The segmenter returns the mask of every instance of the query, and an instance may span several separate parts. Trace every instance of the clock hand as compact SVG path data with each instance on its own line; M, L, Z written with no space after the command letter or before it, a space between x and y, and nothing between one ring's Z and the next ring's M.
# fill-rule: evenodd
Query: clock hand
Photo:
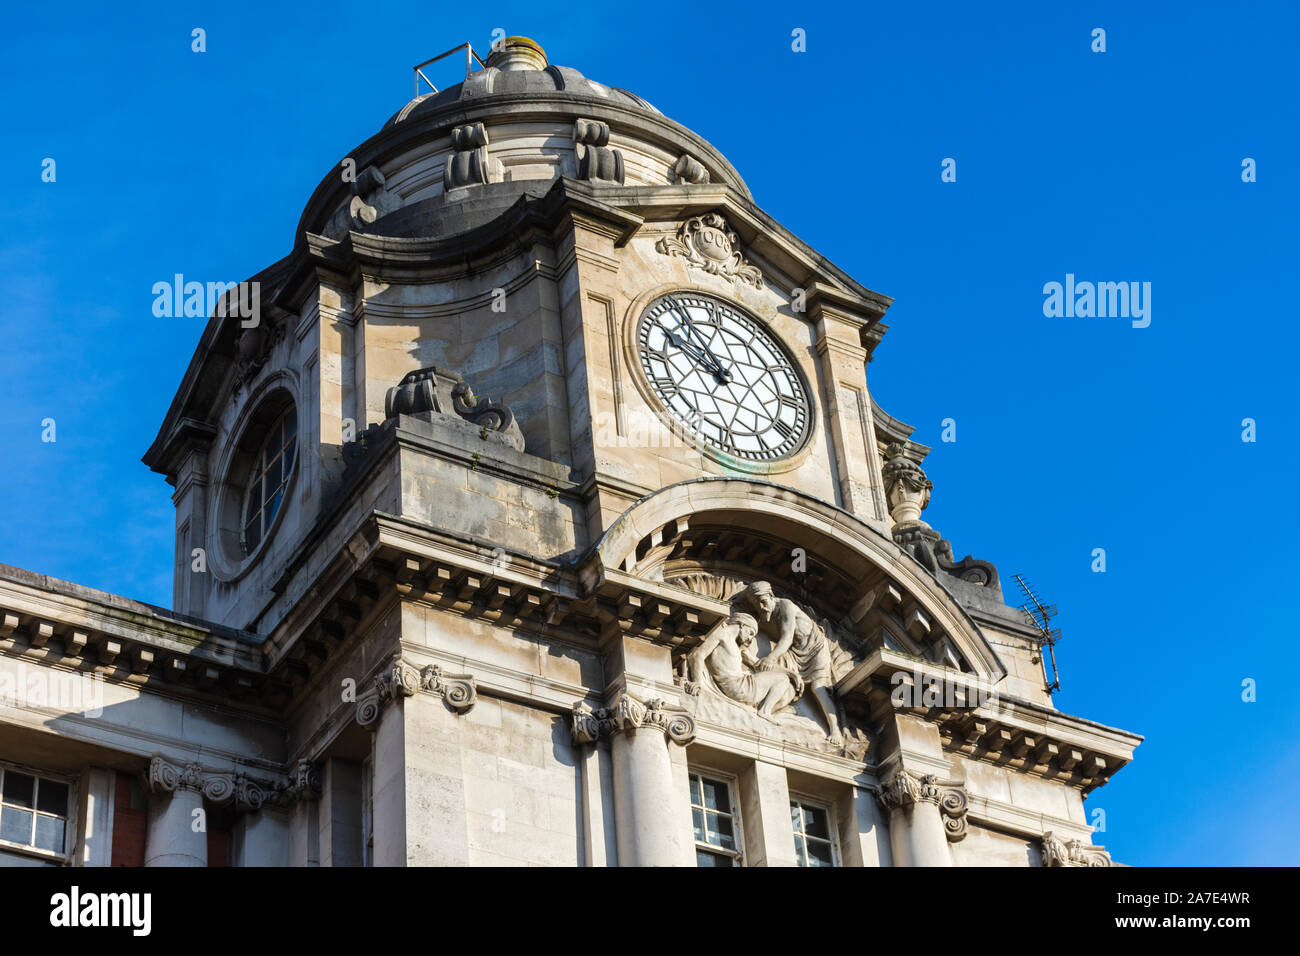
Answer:
M687 333L693 335L699 345L707 355L713 367L711 371L722 384L729 384L734 378L733 374L722 363L712 351L684 310L671 295L666 295L665 299L677 315L680 323L679 328L685 327Z

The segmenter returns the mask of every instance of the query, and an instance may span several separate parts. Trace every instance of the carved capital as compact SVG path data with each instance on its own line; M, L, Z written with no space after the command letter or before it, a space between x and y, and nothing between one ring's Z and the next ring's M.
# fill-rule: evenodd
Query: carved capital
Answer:
M397 653L391 656L380 672L374 677L369 690L357 703L357 722L363 726L369 725L379 718L385 705L402 697L413 696L420 688L420 673Z
M918 775L899 768L882 784L877 797L888 812L893 812L925 803L932 803L939 809L949 842L960 842L967 834L967 813L969 798L962 783L940 781L935 775Z
M1041 839L1041 852L1043 865L1047 867L1109 867L1114 865L1112 859L1104 847L1087 844L1077 838L1066 842L1061 840L1048 830Z
M385 705L402 697L410 697L423 690L442 698L449 708L458 714L464 714L473 707L477 699L476 681L471 674L445 674L439 665L427 665L419 670L404 660L400 653L395 653L374 680L369 691L358 702L357 722L364 726L374 722L380 715Z
M571 732L575 744L594 743L600 738L644 728L656 729L665 734L668 740L681 745L689 744L695 737L695 722L687 713L668 707L663 700L655 699L643 702L623 691L612 707L593 709L584 702L574 703L571 713Z
M320 797L322 790L322 779L319 765L307 759L301 759L294 764L286 781L278 787L273 796L273 801L276 806L289 807L301 800L314 800Z
M449 708L459 714L467 713L477 701L476 681L472 675L464 674L455 675L445 674L439 665L427 665L420 671L420 688L441 697Z
M759 269L748 262L738 250L738 237L721 215L715 212L691 218L682 224L675 237L666 237L656 244L656 250L663 254L685 258L691 265L731 281L739 281L759 289L763 289L763 278Z
M241 772L207 770L197 763L175 764L158 755L151 759L147 781L149 790L154 793L173 793L186 790L199 793L206 801L220 805L234 803L239 809L255 811L261 809L275 785L254 779Z

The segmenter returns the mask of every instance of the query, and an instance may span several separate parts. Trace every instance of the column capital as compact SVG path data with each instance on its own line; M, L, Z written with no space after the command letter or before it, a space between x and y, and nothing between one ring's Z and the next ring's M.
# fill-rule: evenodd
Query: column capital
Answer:
M892 814L896 811L926 803L934 804L938 808L943 819L945 834L950 842L958 842L966 836L969 799L963 783L952 781L941 781L933 774L919 775L897 767L880 787L877 795L883 807Z
M1041 853L1044 867L1110 867L1115 865L1104 847L1089 845L1076 838L1065 843L1057 837L1050 830L1041 837Z
M583 701L576 702L571 709L571 731L574 744L594 743L602 736L607 737L644 727L659 729L668 740L683 746L690 743L695 737L695 723L687 713L669 707L663 700L657 698L644 702L622 690L611 707L593 709Z
M274 791L274 783L256 780L241 772L208 770L196 762L177 764L157 755L151 759L147 781L149 790L154 793L171 793L188 790L200 793L205 800L220 805L233 803L241 810L259 810Z
M449 708L458 714L463 714L472 709L477 699L476 680L471 674L447 674L440 665L431 664L418 669L403 658L400 652L393 654L372 681L369 689L358 702L357 722L364 727L377 720L386 704L423 691L442 698Z

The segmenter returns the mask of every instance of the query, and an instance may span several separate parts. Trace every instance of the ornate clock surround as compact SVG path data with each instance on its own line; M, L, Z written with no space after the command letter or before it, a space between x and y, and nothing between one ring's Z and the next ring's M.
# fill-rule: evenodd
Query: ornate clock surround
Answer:
M731 471L759 475L783 473L794 470L804 463L816 443L819 419L823 412L818 400L819 394L812 384L797 350L791 347L783 336L761 317L762 309L758 303L751 301L758 294L731 286L705 285L688 281L678 281L659 285L643 292L630 302L623 316L622 329L623 360L636 390L648 408L672 434L679 436L684 446L692 448ZM642 317L648 308L665 294L678 294L711 298L719 301L755 322L773 341L789 361L807 403L806 423L801 443L783 458L772 460L755 460L732 455L692 433L672 411L665 407L643 370L639 351L638 332Z

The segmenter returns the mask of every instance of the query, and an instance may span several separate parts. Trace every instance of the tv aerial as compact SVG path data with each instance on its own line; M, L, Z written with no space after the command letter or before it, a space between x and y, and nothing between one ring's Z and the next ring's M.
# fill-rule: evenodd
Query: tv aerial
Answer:
M1060 684L1054 652L1054 645L1062 636L1061 629L1052 627L1052 620L1058 613L1057 605L1044 604L1039 595L1022 575L1016 574L1014 578L1026 601L1020 607L1032 620L1035 627L1040 633L1039 642L1039 660L1042 664L1047 692L1053 693L1060 689ZM1047 656L1043 657L1042 650L1045 645L1047 649Z

